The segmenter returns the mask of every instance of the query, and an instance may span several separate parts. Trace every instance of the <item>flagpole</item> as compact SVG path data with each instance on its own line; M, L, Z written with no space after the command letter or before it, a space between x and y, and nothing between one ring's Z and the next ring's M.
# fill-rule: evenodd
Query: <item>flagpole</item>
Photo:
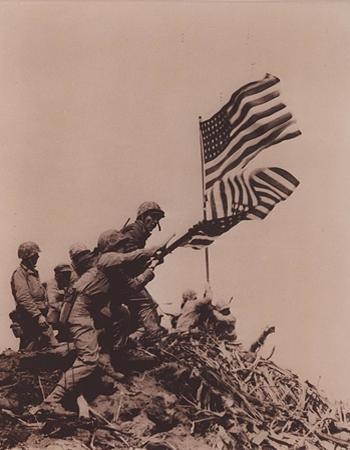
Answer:
M204 151L202 135L200 127L200 124L202 120L202 116L199 116L199 125L200 145L201 161L202 171L201 169L202 177L202 186L203 208L203 218L206 222L207 219L206 202L205 188L204 159ZM207 283L210 283L209 259L209 251L208 247L205 247L205 255L206 273L206 277Z

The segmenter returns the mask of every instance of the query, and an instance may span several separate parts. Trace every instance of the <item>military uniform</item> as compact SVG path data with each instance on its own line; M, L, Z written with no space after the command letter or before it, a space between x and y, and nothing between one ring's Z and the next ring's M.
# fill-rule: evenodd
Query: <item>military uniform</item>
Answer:
M140 326L144 327L145 331L152 334L160 331L161 329L159 316L157 312L157 304L152 297L146 288L138 289L131 288L125 296L124 300L130 310L131 316L131 331L136 331ZM148 238L151 234L147 229L141 220L136 220L135 222L125 227L121 230L126 239L123 250L126 253L139 249L143 249ZM145 266L144 262L140 261L125 264L124 269L126 275L132 278L138 276L145 270Z
M56 345L57 341L52 330L51 326L41 327L38 322L39 318L46 317L48 310L48 303L45 290L40 280L38 271L25 265L22 260L21 264L14 272L11 278L11 290L16 303L16 312L15 310L16 319L21 326L20 349L37 350L47 346ZM23 258L27 258L37 253L40 249L35 243L30 242L21 244L19 248L19 257Z
M105 271L113 266L118 266L127 260L131 260L138 256L139 252L135 252L128 255L113 253L108 253L101 255L96 266L89 269L78 279L74 285L74 289L76 292L76 298L68 319L68 326L77 351L77 357L71 368L66 371L52 393L46 399L47 403L55 403L61 401L67 392L71 392L77 390L76 394L79 394L79 389L82 381L92 374L99 364L104 368L110 370L108 374L113 376L113 372L108 355L101 357L98 339L98 333L95 326L94 319L105 306L110 303L111 295L110 289L111 285Z
M205 297L201 299L190 300L185 303L177 321L177 331L186 331L199 325L203 325L206 320L209 316L212 310L211 299L210 297Z
M51 279L44 283L47 295L48 303L48 308L47 321L51 324L53 328L60 331L56 337L60 343L69 340L69 336L65 331L60 325L59 320L61 310L63 302L66 296L69 295L69 290L71 290L71 284L76 281L77 278L74 278L72 283L71 278L68 282L67 285L63 285L59 278L59 275L65 272L69 272L69 274L72 274L73 270L69 264L59 264L54 268L55 276L53 279Z

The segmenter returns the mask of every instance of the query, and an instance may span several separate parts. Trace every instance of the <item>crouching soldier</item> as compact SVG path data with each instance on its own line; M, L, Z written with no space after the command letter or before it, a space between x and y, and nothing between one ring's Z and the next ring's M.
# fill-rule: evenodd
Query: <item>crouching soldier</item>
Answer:
M230 301L220 300L214 305L214 309L211 316L208 321L208 329L213 331L216 336L219 340L224 342L226 349L230 351L242 344L237 340L236 327L236 320L235 316L231 313Z
M194 291L190 289L185 290L182 295L183 301L181 307L181 312L177 319L176 327L178 331L187 331L193 328L201 327L205 327L208 319L212 314L213 310L212 299L212 292L209 286L208 286L205 291L203 298L198 298L198 294Z
M64 300L71 286L71 277L73 269L69 264L64 263L57 265L54 269L54 278L47 281L44 285L46 289L49 306L48 309L47 319L53 328L59 331L56 337L59 342L63 342L68 340L68 336L63 327L60 326L59 319L61 308Z
M103 308L110 303L110 283L107 276L104 272L108 267L121 265L126 261L132 260L138 252L133 252L128 255L109 253L99 256L93 251L80 256L76 264L76 269L80 277L75 283L71 308L66 318L68 327L73 339L77 353L77 357L71 368L66 371L53 391L45 400L43 408L55 410L68 393L73 393L78 397L81 393L82 382L94 372L100 364L104 369L110 365L109 359L100 361L100 348L98 340L98 332L95 325L95 319ZM116 372L111 371L107 374L118 380L124 378L123 374Z
M16 304L16 310L11 315L16 317L16 321L20 328L20 332L17 327L17 333L20 338L19 350L39 350L45 347L57 345L58 342L54 335L53 330L47 321L48 303L45 289L41 283L38 272L35 268L38 260L40 250L38 245L33 242L23 242L18 249L18 256L21 260L21 264L14 272L11 279L11 288Z
M67 393L74 393L78 397L80 394L81 385L82 381L92 374L98 366L99 354L98 333L95 327L94 320L94 316L107 302L106 293L108 289L108 282L101 272L94 267L96 256L92 251L81 256L80 261L81 266L77 265L78 269L84 267L85 273L80 273L80 278L75 282L70 309L66 315L65 310L66 303L62 309L61 314L65 315L65 320L75 345L77 353L77 358L71 367L63 375L60 381L52 392L46 399L43 406L47 408L59 409L61 402Z

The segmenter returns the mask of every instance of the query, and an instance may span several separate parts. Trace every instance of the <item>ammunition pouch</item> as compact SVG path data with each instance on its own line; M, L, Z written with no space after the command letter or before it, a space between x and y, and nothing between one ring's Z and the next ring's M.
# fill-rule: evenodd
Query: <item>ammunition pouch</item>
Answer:
M21 326L18 322L13 322L10 326L11 329L13 333L16 338L20 338L24 334L23 330Z
M12 323L10 326L11 329L13 333L16 338L20 338L24 334L23 329L21 325L21 318L17 310L14 310L9 313L9 318L11 319Z

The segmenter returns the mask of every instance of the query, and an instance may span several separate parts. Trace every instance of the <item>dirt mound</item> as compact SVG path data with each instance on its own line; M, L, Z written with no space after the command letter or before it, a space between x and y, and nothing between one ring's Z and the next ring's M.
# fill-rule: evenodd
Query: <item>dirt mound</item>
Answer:
M301 383L298 377L289 371L279 367L270 360L261 358L259 353L245 351L238 346L229 349L211 335L199 333L171 333L156 344L139 346L135 351L142 363L138 367L134 360L125 383L117 383L100 373L95 374L86 386L85 396L90 404L90 419L79 420L75 403L66 403L67 413L63 415L46 412L31 413L31 406L40 404L45 396L51 391L61 374L74 358L72 349L63 347L54 355L43 352L34 354L7 352L0 355L0 449L99 450L124 449L171 450L196 449L238 450L255 449L330 449L350 446L350 408L341 402L334 404L321 394L309 382Z

